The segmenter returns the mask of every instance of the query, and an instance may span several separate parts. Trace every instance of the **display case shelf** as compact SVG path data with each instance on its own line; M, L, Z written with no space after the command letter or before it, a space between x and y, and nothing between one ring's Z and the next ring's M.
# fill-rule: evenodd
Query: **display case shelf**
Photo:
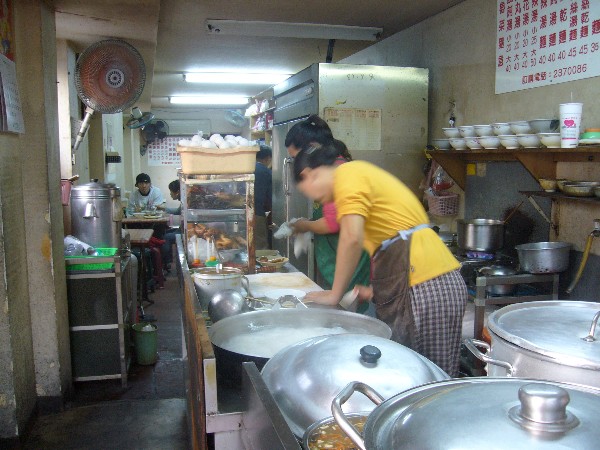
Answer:
M600 162L600 146L581 146L576 148L540 148L506 149L489 150L485 149L477 150L432 150L427 153L442 166L445 170L464 191L466 183L467 164L471 163L486 162L518 161L529 171L534 178L556 178L556 163L561 162ZM568 197L573 198L581 199L578 197Z
M241 268L248 273L255 273L254 216L254 174L191 175L179 173L181 191L183 224L184 228L183 239L186 250L190 242L198 242L198 246L190 246L198 250L198 261L188 260L189 265L193 267L201 266L207 262L202 256L206 254L207 241L213 240L224 266ZM225 260L225 255L234 255L231 260ZM232 252L224 252L227 250L235 250Z

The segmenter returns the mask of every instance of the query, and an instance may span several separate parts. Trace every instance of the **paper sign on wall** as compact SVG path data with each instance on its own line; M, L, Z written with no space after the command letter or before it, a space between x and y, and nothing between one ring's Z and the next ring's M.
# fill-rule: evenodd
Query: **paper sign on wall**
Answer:
M0 131L5 131L19 133L25 133L24 124L18 87L16 72L15 63L0 53Z
M181 162L180 157L176 150L178 141L182 139L182 137L166 137L147 145L148 166L176 166L181 167Z
M567 82L600 75L600 0L497 0L496 78L496 94Z
M324 109L324 114L323 119L327 122L331 129L335 138L343 141L351 152L355 150L364 151L376 151L381 150L381 118L382 114L381 109L339 108L328 107Z

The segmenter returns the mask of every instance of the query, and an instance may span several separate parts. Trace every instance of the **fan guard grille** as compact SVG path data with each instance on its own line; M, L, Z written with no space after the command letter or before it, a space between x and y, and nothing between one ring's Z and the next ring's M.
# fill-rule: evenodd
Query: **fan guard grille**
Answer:
M145 67L143 59L137 50L125 41L114 39L110 39L97 42L86 49L77 60L75 72L75 84L78 95L84 103L95 111L105 114L111 114L120 112L134 104L142 93L145 82Z

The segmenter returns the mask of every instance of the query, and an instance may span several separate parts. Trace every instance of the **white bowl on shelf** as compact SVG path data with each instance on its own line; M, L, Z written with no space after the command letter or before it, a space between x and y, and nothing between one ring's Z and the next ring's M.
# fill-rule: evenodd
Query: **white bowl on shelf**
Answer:
M496 136L482 136L484 137L479 137L479 143L486 149L497 149L500 145L500 139Z
M477 136L489 136L493 134L493 128L492 126L488 124L489 125L473 125L474 129Z
M466 143L464 138L450 138L449 141L450 145L456 150L464 150L468 147L466 147Z
M555 119L535 119L529 121L530 126L534 133L553 133L559 131L559 120Z
M446 150L450 149L450 144L449 139L432 139L432 145L436 147L441 150Z
M517 134L517 138L520 145L526 148L536 148L540 146L541 142L539 137L535 134Z
M481 149L482 147L478 140L478 137L466 137L465 140L466 146L470 149L474 150L477 149Z
M459 131L458 128L451 127L453 128L442 128L442 130L445 136L446 136L449 138L460 138L461 136Z
M461 136L464 137L472 137L476 136L474 126L468 125L464 125L466 126L459 126L458 128Z
M512 131L509 123L493 123L491 124L493 131L494 135L507 135L514 134Z
M532 133L532 129L528 121L516 121L512 122L509 122L510 127L513 133L518 135L519 134L527 134Z
M542 144L549 148L561 148L561 140L560 133L538 133L538 137L539 137Z
M520 145L517 137L518 136L510 134L512 135L499 135L498 138L500 139L500 143L504 148L509 149L518 149Z

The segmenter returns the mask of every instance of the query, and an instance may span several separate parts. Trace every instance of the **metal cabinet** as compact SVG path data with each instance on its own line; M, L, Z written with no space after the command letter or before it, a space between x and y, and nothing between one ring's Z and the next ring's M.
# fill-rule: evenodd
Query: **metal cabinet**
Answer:
M102 264L113 263L112 268L104 270L67 270L67 289L73 381L82 381L112 379L121 379L123 387L127 385L127 374L131 360L130 325L135 319L136 278L137 262L135 257L123 257L116 255L111 257L95 258L93 263ZM78 265L90 263L90 258L70 258L65 260L67 265L74 268Z
M216 250L216 256L223 266L236 267L248 273L255 273L255 256L254 233L255 222L254 213L254 174L191 175L179 173L181 192L184 248L187 249L187 257L190 267L205 267L213 243Z

